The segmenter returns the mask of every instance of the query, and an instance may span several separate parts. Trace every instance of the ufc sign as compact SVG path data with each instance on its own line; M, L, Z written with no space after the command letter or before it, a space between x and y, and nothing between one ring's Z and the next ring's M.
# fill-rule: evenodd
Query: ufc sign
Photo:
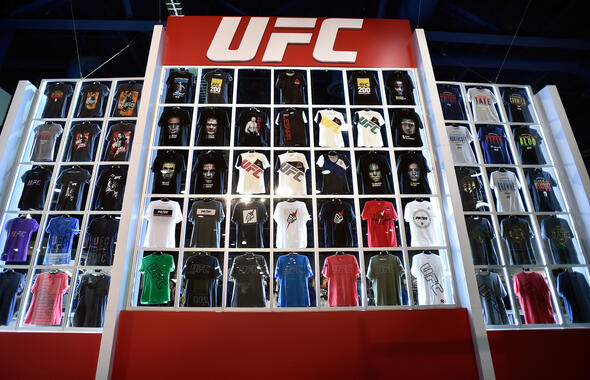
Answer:
M207 52L207 56L211 61L218 62L240 61L244 62L251 61L256 56L269 21L270 17L252 17L249 21L238 48L229 49L242 17L223 17ZM330 62L355 63L357 51L341 51L333 50L339 29L362 29L363 19L344 19L330 18L322 21L313 52L313 58L320 62ZM282 62L288 44L309 44L312 38L312 33L308 32L295 33L289 32L272 32L265 49L262 62ZM316 26L317 18L277 18L274 24L274 29L289 28L312 29Z

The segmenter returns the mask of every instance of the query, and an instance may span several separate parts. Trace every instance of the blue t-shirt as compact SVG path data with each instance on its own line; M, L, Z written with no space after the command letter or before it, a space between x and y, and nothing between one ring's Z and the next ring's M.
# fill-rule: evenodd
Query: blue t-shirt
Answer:
M278 300L278 307L310 307L310 301L308 287L308 280L313 274L309 260L306 256L295 254L287 254L279 257L276 266L275 277L279 279L280 290Z
M45 231L49 234L49 241L43 263L43 265L70 264L71 254L70 253L74 236L79 233L79 221L77 218L67 217L55 217L50 220Z
M557 290L559 295L563 298L570 323L586 323L590 322L590 287L583 274L576 272L562 272L557 277Z
M462 97L459 89L457 86L446 84L438 84L437 87L438 87L439 97L443 113L445 120L466 120L463 104Z
M508 152L507 141L503 126L485 125L478 130L478 138L481 143L484 157L485 163L490 164L512 164L510 156Z

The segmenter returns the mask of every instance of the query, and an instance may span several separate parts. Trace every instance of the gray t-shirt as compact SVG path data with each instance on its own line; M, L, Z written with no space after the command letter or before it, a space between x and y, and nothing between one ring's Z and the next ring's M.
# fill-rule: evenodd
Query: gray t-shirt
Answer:
M205 247L220 248L221 227L220 224L225 217L222 203L215 200L197 200L192 206L187 219L193 224L193 228L190 245L192 247Z
M497 274L492 272L487 273L489 274L479 273L476 274L476 278L484 315L484 320L487 325L501 325L509 323L503 299L507 294L502 282Z
M57 137L61 135L63 129L60 124L52 123L45 123L35 127L34 130L35 135L31 157L31 161L53 161L54 150Z

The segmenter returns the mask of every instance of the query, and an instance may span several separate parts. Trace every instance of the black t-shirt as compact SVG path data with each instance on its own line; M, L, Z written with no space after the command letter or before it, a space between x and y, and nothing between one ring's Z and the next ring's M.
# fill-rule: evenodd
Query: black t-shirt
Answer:
M56 182L56 184L60 186L60 191L56 206L56 210L80 210L82 197L81 195L85 184L89 182L91 175L86 169L77 167L79 168L72 168L64 170L60 175Z
M127 176L127 169L117 166L105 167L100 173L97 183L97 192L95 204L95 208L98 210L121 210L124 192Z
M137 116L137 111L142 88L142 84L131 82L121 84L117 87L117 91L114 98L114 107L113 117L133 117Z
M69 157L68 156L69 161L93 161L94 151L96 138L100 132L100 128L94 123L90 123L84 122L73 126L70 131L71 142L70 146Z
M344 156L337 153L328 152L321 155L316 162L318 175L321 176L321 194L346 194L350 193L349 182L349 178L350 164Z
M474 265L497 265L498 263L493 241L495 237L490 223L487 218L483 218L478 216L469 216L466 223L469 240L472 252L473 262Z
M75 304L77 304L73 320L73 326L78 327L102 327L103 325L106 312L107 297L110 283L110 276L104 274L96 275L88 273L82 277L78 286Z
M115 218L105 216L93 219L89 224L87 229L88 237L88 251L85 265L90 266L111 266L113 261L114 245L117 239L119 225L119 221Z
M23 188L18 205L19 209L23 210L34 209L43 209L44 205L44 202L51 176L51 172L43 167L39 166L34 166L33 168L25 172L21 177L23 184Z
M419 117L413 110L405 109L394 111L394 130L395 128L394 142L397 147L420 147L423 145L420 134L420 130L423 126Z
M530 103L529 103L525 89L521 88L504 88L502 94L503 101L509 121L514 122L531 122L532 118L528 107Z
M351 100L353 105L371 105L380 104L378 93L379 89L378 83L373 73L362 70L363 71L354 71L350 76L348 83L349 88L352 92L352 96Z
M352 206L347 202L339 200L331 200L324 203L321 207L319 214L319 223L323 224L324 238L324 247L354 247L354 238L352 232L352 224L355 220L355 215Z
M228 126L228 115L226 109L208 108L200 112L198 121L199 129L197 145L204 146L221 146L225 145L225 133Z
M153 193L160 194L179 194L181 186L182 180L181 176L185 173L186 168L183 154L173 151L159 151L152 166L152 171L154 174Z
M480 177L481 177L480 173L474 169L469 167L461 167L456 170L459 189L464 212L465 211L475 211L480 207L484 206L484 195L483 184Z
M217 103L228 104L228 85L233 79L231 75L224 71L216 69L216 70L204 74L202 80L206 81L206 103Z
M533 199L534 206L536 211L560 211L561 209L553 188L558 185L552 175L541 169L532 169L527 171L526 177L531 195Z
M205 153L203 153L197 156L193 170L192 177L196 179L193 183L193 187L192 192L199 194L222 194L224 191L225 177L227 170L227 164L223 155L213 151Z
M577 264L579 263L573 241L574 236L568 222L564 219L552 216L542 220L541 225L541 232L543 237L548 241L553 259L555 264Z
M66 115L66 106L73 93L73 89L70 84L58 82L58 83L49 84L45 90L45 95L48 97L42 115L43 118L64 118Z
M268 132L268 116L266 112L251 108L252 109L246 110L241 112L237 119L236 126L236 131L238 135L238 146L268 146L267 140Z
M545 161L540 150L540 146L542 139L540 135L533 129L528 126L515 126L513 131L515 143L523 164L530 164L534 165L541 164L545 164Z
M133 139L135 125L128 123L118 123L111 126L107 138L107 149L105 157L105 161L128 161Z
M419 152L412 152L401 154L398 161L397 168L400 184L400 191L405 194L430 194L431 190L428 183L427 174L430 170L424 156Z
M263 227L268 218L268 213L264 204L257 200L254 199L247 203L242 202L235 205L232 215L231 220L236 226L236 247L260 248L264 248L263 231Z
M289 108L291 109L284 110L277 114L275 122L280 128L280 146L308 146L307 133L308 126L307 123L307 118L304 111L297 109Z
M265 287L265 280L269 275L266 261L263 256L250 253L235 257L231 270L230 276L234 281L233 293L231 307L264 307L266 304Z
M388 76L385 82L385 84L389 94L390 104L401 105L415 105L413 93L414 86L410 77L406 71L393 71Z
M192 307L213 307L217 306L217 285L218 279L222 274L218 259L209 255L199 254L188 258L184 266L182 273L186 281L184 291L184 302L183 306Z
M171 71L167 79L166 103L188 103L192 97L192 93L194 80L194 75L187 71L182 70L180 71Z
M164 146L188 146L188 137L190 133L191 121L189 113L183 109L177 108L166 108L160 117L158 123L160 130L159 145Z
M106 97L109 92L109 88L101 83L97 82L89 84L83 86L81 90L81 97L77 114L78 117L102 117Z
M276 83L276 87L279 91L281 104L305 104L305 92L306 84L305 77L302 73L294 72L279 73Z
M458 87L453 85L445 84L438 84L437 87L438 87L439 97L443 113L445 120L464 120L466 119L461 93Z
M21 273L13 271L0 272L0 288L2 292L2 296L0 299L0 325L7 325L11 322L14 312L17 295L21 293L25 286L25 276Z
M388 161L381 155L373 152L360 155L357 169L358 173L361 177L362 190L363 194L386 194L391 193L388 176L392 173Z
M523 264L535 264L536 261L531 240L533 236L528 220L524 218L512 216L501 220L501 235L507 244L511 255L512 263L516 265Z

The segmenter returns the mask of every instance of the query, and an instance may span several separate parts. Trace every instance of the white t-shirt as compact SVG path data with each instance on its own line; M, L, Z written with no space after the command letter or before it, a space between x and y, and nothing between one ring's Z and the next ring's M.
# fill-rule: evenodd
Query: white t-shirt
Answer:
M474 139L468 128L462 126L448 125L446 127L453 158L455 163L473 164L477 163L476 159L470 144Z
M331 109L326 109L316 112L315 121L319 127L319 146L326 147L343 147L345 146L342 134L341 132L349 129L342 113Z
M278 182L277 194L282 195L306 195L307 191L305 171L309 169L305 154L294 152L287 152L278 156Z
M264 170L270 167L268 160L264 154L256 152L247 152L239 155L235 167L239 173L237 188L237 192L241 194L252 194L265 193Z
M495 106L497 102L494 94L490 90L485 88L479 89L477 87L473 87L468 90L467 97L471 101L474 118L476 122L485 122L496 123L500 122Z
M357 145L360 147L383 147L383 142L381 132L381 127L385 126L385 121L380 113L375 111L370 111L363 110L355 112L355 120L357 120Z
M288 249L307 248L307 228L306 224L311 218L305 203L300 201L289 202L288 200L277 203L272 217L277 224L276 235L276 248L284 248Z
M144 216L148 223L144 246L148 248L176 248L175 233L175 225L182 221L182 212L178 202L169 200L169 201L156 200L149 203L148 207Z
M435 213L430 201L424 201L420 202L416 201L412 201L405 206L404 213L404 220L410 225L411 243L411 247L437 246L441 246L439 228L440 224L439 217Z
M491 173L490 178L490 186L494 191L496 202L496 208L498 212L521 212L525 211L520 195L519 189L522 187L516 176L513 172L506 170L502 172L498 170Z
M444 304L450 301L445 297L448 292L446 288L447 282L445 281L446 275L445 267L440 256L432 254L419 253L412 258L411 274L417 279L418 301L419 305L431 305Z

